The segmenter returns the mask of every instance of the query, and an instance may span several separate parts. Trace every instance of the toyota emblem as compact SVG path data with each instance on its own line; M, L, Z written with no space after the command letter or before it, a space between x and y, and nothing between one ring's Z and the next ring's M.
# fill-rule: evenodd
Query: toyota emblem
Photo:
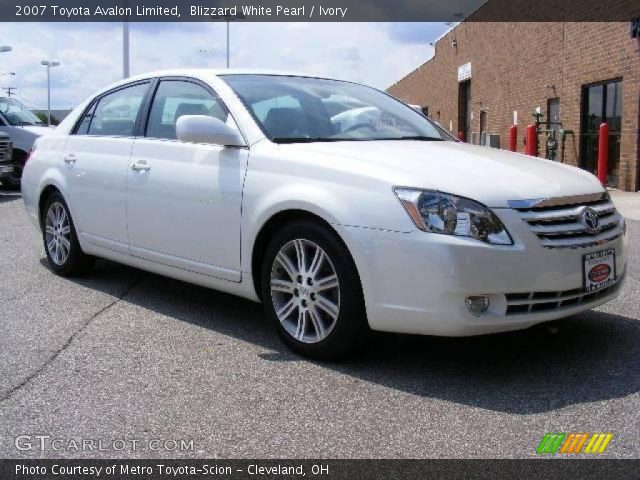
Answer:
M599 231L600 227L598 214L591 208L587 207L582 212L581 217L581 221L588 231L592 233L596 233Z

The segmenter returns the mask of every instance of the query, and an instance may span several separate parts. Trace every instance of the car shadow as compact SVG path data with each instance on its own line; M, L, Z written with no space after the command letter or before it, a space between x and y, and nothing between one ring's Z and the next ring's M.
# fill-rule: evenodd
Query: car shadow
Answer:
M516 332L465 338L446 338L377 333L367 348L352 359L339 363L312 362L322 367L356 379L424 397L445 400L494 411L517 414L541 413L572 405L623 397L640 391L640 320L594 310L570 318ZM89 288L102 289L101 275L121 277L123 284L137 278L138 283L127 296L126 301L167 316L260 346L269 351L258 355L266 362L310 362L289 352L281 343L269 326L260 304L216 291L151 274L110 262L99 260L94 273L71 280Z

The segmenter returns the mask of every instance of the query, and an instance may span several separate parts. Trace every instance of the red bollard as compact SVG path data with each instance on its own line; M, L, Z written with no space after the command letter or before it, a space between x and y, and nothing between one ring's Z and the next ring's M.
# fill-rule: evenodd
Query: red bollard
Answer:
M599 128L599 146L598 150L597 173L598 178L604 187L605 184L606 186L608 165L609 133L609 127L607 123L602 123Z
M465 142L465 137L464 132L460 131L458 133L458 138L461 142Z
M512 125L509 130L509 150L513 152L516 152L517 148L517 125Z
M525 154L538 157L538 144L537 129L536 125L527 125L526 132L526 145Z

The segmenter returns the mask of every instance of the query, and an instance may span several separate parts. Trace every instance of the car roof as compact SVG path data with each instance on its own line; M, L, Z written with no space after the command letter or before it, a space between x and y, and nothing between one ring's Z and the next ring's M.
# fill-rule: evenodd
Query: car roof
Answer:
M318 75L287 71L263 69L225 69L191 68L181 68L179 69L168 69L148 72L132 76L112 84L105 88L101 89L99 93L136 81L160 77L176 77L183 76L201 79L209 79L225 75L260 75L283 76L292 76L336 80L327 76Z
M178 69L171 69L148 72L129 78L129 80L137 78L146 78L162 76L204 76L239 75L267 75L290 76L296 76L318 78L329 78L329 77L298 72L267 69L228 69L198 68L182 68Z

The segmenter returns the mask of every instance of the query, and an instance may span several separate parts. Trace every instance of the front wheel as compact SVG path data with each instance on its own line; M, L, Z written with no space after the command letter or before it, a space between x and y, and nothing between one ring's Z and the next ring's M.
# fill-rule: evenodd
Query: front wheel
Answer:
M24 167L26 155L21 152L16 152L14 151L12 167L13 167L12 171L5 175L2 180L3 185L5 185L11 189L19 190L21 185L21 179Z
M275 235L267 249L262 272L262 296L268 316L287 345L296 352L314 358L329 360L341 358L355 351L365 343L369 334L360 282L354 263L346 248L329 228L313 221L300 221L286 226Z
M61 194L55 192L46 201L41 222L43 230L43 236L45 251L52 270L59 275L66 276L88 272L94 264L94 258L85 254L81 249L67 204Z

